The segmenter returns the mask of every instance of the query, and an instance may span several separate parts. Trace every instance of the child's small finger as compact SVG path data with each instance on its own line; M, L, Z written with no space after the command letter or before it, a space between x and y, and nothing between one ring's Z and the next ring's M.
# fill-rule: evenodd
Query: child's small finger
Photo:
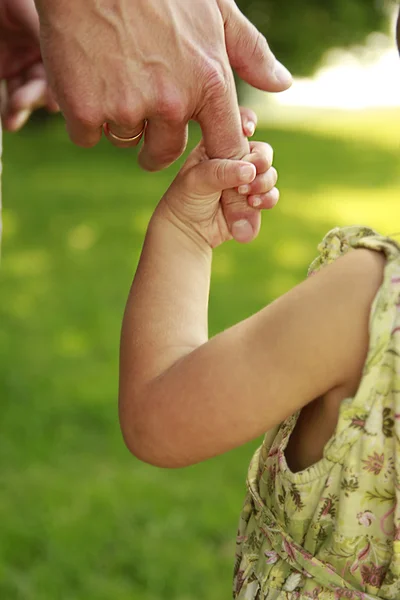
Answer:
M256 176L253 182L238 187L238 193L246 195L256 195L266 193L270 191L276 184L278 179L278 174L275 168L271 167L267 171Z
M257 124L257 115L251 109L244 107L240 107L240 112L243 132L246 137L251 137L254 135Z
M274 187L273 189L266 193L257 195L252 195L248 197L248 201L250 206L254 208L261 209L265 209L267 210L272 208L278 203L280 195L278 188Z
M258 173L264 172L272 166L274 154L273 148L269 144L265 143L255 142L250 144L251 150L250 154L246 155L243 159L254 164Z

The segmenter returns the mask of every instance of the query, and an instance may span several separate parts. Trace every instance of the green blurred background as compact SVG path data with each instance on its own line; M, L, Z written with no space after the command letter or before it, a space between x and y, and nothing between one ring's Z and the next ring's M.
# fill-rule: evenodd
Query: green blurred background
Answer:
M133 459L123 446L117 419L117 378L119 333L123 309L150 214L180 165L158 174L146 174L138 169L134 153L118 150L105 142L89 151L74 147L68 140L60 117L32 124L4 140L4 232L0 287L0 387L1 409L0 459L0 600L220 600L230 597L235 531L245 488L245 471L257 441L227 455L181 471L156 470ZM400 178L399 169L400 109L357 112L304 111L301 119L276 126L266 122L255 136L274 145L280 178L281 201L273 211L264 214L262 231L256 242L245 247L230 242L215 252L209 325L212 334L247 316L303 279L322 236L334 225L362 223L386 233L400 232ZM198 139L198 129L192 129L191 145Z
M117 371L119 330L124 305L150 214L178 167L154 175L139 171L133 153L116 150L105 142L90 152L73 147L67 139L61 119L52 119L39 127L31 125L17 135L5 135L4 186L4 229L0 316L1 469L0 476L0 599L15 600L199 599L218 600L229 597L234 535L244 491L245 471L255 443L207 463L181 471L163 471L138 463L123 447L117 420ZM273 211L264 214L262 231L257 241L245 248L230 242L216 251L211 299L211 332L217 331L251 314L302 279L324 233L335 224L367 223L385 232L400 231L400 184L398 156L400 114L398 110L371 113L331 114L316 120L314 112L301 127L261 128L256 136L273 144L280 176L281 202Z

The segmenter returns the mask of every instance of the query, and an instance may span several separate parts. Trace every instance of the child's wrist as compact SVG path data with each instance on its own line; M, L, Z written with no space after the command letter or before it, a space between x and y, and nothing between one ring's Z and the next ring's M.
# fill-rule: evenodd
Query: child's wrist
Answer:
M210 259L212 252L212 247L208 240L187 220L183 220L173 209L167 201L163 198L159 204L152 218L150 226L163 223L172 228L176 235L176 239L189 250L197 254L201 254Z

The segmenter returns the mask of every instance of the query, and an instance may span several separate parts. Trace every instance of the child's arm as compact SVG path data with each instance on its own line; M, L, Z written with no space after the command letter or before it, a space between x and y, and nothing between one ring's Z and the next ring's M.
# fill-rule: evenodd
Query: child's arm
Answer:
M151 220L141 258L129 298L123 326L121 352L120 417L125 440L131 451L141 459L160 466L173 467L188 465L224 452L260 435L309 402L336 387L345 387L349 394L355 392L367 350L369 308L382 279L383 259L377 254L362 250L352 252L303 283L259 313L207 341L207 311L211 264L211 247L228 237L218 206L219 190L239 185L237 170L241 163L230 161L207 161L184 170L164 197Z

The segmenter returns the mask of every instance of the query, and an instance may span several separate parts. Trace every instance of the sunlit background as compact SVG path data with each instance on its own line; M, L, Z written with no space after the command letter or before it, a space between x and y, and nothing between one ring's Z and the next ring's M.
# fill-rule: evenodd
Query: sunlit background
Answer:
M371 108L400 107L400 68L399 55L391 37L378 33L373 33L368 38L365 46L355 47L350 50L331 50L326 57L324 66L311 78L297 79L295 85L289 90L276 97L277 106L324 108L347 110L358 110Z
M0 393L2 410L0 444L0 600L219 600L230 597L234 534L244 492L246 468L257 441L230 454L183 471L162 471L139 463L124 449L117 420L118 343L122 312L151 212L179 166L155 175L139 171L133 153L120 151L103 142L90 152L74 147L67 139L61 118L35 121L19 134L4 136L4 233L1 272L0 336ZM210 326L212 334L245 317L303 279L323 235L335 225L366 224L386 233L400 231L400 172L399 168L400 112L400 64L392 37L373 33L363 48L329 52L324 65L314 77L296 79L293 89L273 99L257 93L246 96L261 118L257 137L274 145L280 178L281 200L277 208L264 216L261 237L246 248L230 242L216 252L211 299ZM194 127L190 143L194 145L199 133Z

